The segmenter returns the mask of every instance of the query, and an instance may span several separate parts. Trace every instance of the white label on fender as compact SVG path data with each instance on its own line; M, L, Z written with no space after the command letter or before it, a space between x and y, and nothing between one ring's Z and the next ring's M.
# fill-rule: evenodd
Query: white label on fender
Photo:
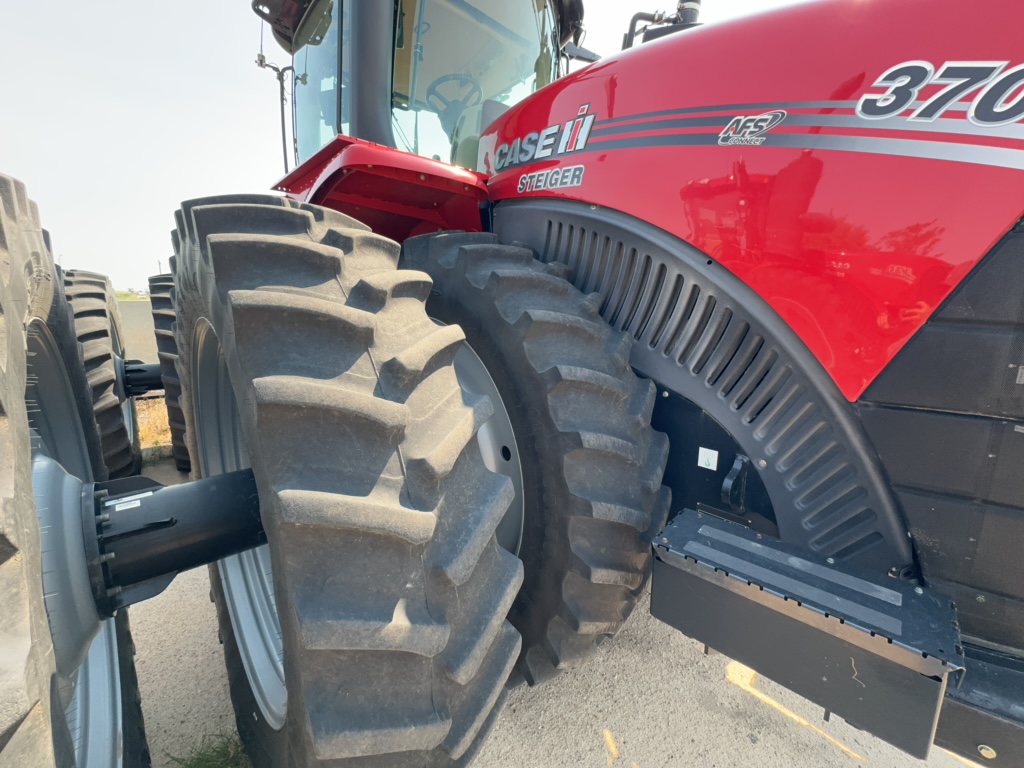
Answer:
M698 465L703 468L713 471L717 471L718 459L718 451L712 450L701 446L698 453Z
M115 511L118 512L139 507L141 506L141 500L135 500L133 501L117 504L114 508Z
M107 507L113 505L118 505L131 501L144 498L153 495L153 491L148 491L129 496L112 499L105 502L103 506ZM120 509L119 505L117 509Z
M1024 385L1024 366L1019 366L1018 371L1016 382L1019 385Z

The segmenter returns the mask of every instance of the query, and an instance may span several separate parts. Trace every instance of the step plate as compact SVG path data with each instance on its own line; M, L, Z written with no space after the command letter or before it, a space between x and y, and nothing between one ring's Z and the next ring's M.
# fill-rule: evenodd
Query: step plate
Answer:
M953 601L940 593L891 578L849 571L809 552L707 514L685 510L655 539L651 613L686 635L746 665L862 729L919 758L928 757L949 675L965 668Z

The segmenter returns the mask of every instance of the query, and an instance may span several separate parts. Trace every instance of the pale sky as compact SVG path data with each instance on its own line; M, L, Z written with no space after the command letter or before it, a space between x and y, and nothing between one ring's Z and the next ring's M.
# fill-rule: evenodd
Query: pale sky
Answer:
M148 276L167 269L174 210L182 199L221 193L267 191L282 174L277 80L253 63L260 46L261 23L251 10L249 0L181 0L158 4L149 0L107 0L102 3L61 0L8 4L3 13L4 40L0 52L4 84L0 97L0 172L22 179L40 206L44 226L51 232L55 251L63 266L108 273L118 289L146 289ZM606 56L618 50L630 17L638 11L669 10L674 1L585 0L587 36L585 46ZM701 20L711 23L800 0L705 0ZM289 60L267 32L264 48L268 59L284 66Z

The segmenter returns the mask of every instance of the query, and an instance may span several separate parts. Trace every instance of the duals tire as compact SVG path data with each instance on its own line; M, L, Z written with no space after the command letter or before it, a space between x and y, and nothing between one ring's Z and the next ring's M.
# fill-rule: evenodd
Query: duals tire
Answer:
M161 379L164 389L164 399L172 445L172 455L177 469L182 472L190 472L191 466L185 438L185 422L180 403L181 386L176 367L178 352L174 336L174 324L176 320L174 301L174 274L162 274L149 278L151 308L159 360Z
M142 462L135 402L119 390L116 358L125 359L127 354L122 340L124 335L115 292L107 276L82 270L68 270L63 272L64 291L72 312L74 329L91 392L93 417L101 437L104 464L111 480L139 474Z
M524 583L508 617L524 638L517 673L532 685L579 661L622 627L645 587L651 567L651 538L665 525L671 494L661 483L669 450L667 438L649 427L656 394L654 383L636 377L629 365L631 339L607 326L598 313L598 304L564 279L563 267L542 265L528 249L500 244L492 234L448 233L411 238L403 245L402 266L431 274L434 285L426 310L441 323L459 324L497 387L515 433L523 474L523 535L518 554L524 565Z

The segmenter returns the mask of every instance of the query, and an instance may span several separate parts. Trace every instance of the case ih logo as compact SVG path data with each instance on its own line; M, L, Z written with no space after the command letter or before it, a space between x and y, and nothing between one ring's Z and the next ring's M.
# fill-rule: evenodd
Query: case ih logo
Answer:
M495 172L534 161L578 151L585 148L597 114L589 113L590 103L582 105L579 109L577 117L563 124L552 125L539 132L532 132L511 142L500 145L495 152Z
M723 146L744 145L751 145L755 146L763 144L765 140L764 134L781 123L786 118L787 114L784 110L775 110L756 116L745 117L741 116L733 118L723 131L719 134L718 144Z

